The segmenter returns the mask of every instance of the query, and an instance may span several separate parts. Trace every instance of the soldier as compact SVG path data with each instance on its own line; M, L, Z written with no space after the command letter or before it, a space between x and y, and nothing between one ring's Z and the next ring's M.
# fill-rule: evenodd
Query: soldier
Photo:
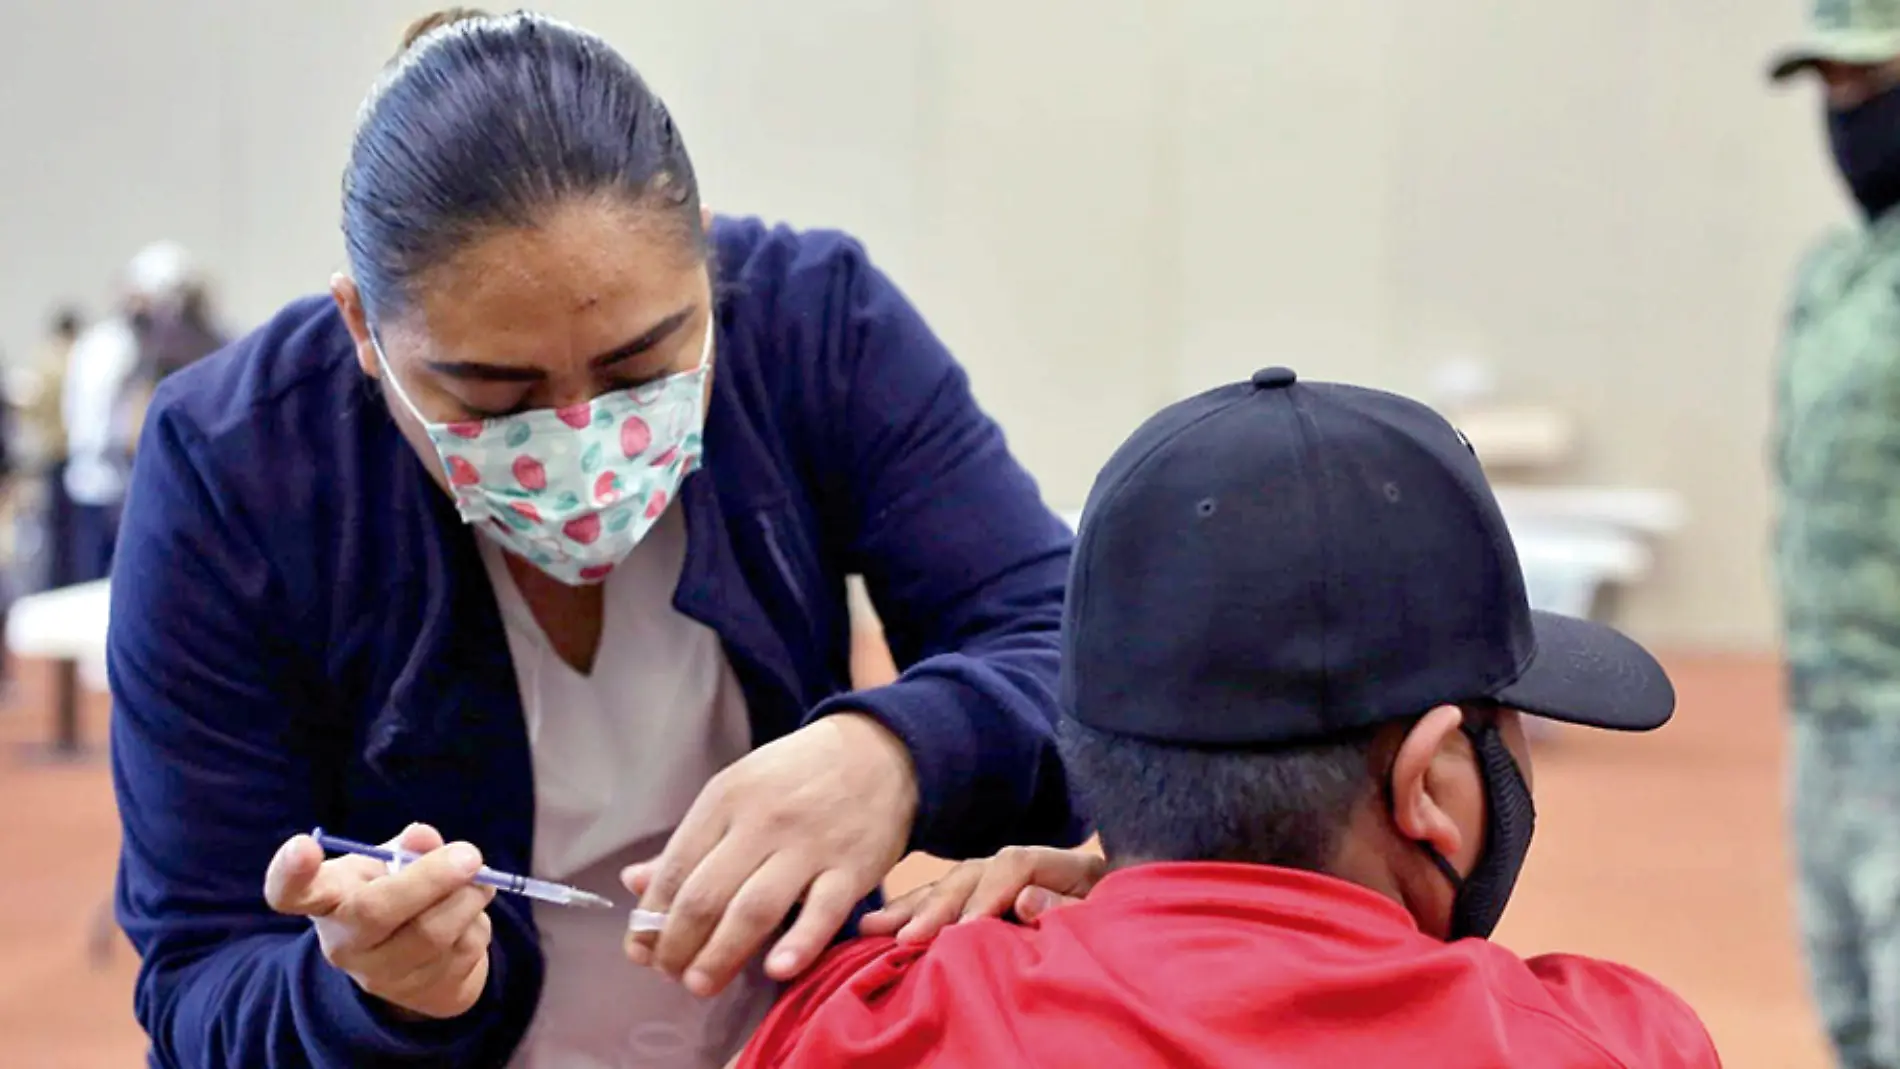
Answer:
M1900 1067L1900 750L1900 211L1900 49L1900 0L1816 0L1806 39L1776 59L1770 74L1777 81L1811 71L1824 89L1825 117L1835 164L1863 222L1822 242L1800 269L1778 373L1774 462L1781 503L1774 551L1783 607L1792 731L1792 790L1800 917L1814 991L1841 1067Z

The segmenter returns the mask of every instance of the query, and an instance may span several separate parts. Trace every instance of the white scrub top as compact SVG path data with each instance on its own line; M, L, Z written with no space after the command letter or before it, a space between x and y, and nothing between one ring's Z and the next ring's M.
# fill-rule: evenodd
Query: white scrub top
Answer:
M510 1064L518 1069L719 1069L741 1048L779 991L755 962L719 996L703 1001L657 972L628 963L621 948L632 897L617 880L623 866L655 857L710 777L752 748L746 700L714 632L677 612L671 603L684 560L685 530L680 508L670 508L634 551L605 581L605 613L600 644L591 675L574 671L549 645L508 572L498 546L478 537L497 597L519 686L532 754L536 806L532 874L602 894L623 907L613 912L534 904L546 966L544 992L531 1028Z

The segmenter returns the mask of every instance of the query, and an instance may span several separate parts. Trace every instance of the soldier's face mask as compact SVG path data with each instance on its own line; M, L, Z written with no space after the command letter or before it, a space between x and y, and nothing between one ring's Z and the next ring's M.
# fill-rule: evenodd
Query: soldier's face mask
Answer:
M1868 220L1878 219L1900 202L1900 87L1885 89L1853 107L1840 110L1830 109L1827 114L1829 138L1838 170L1853 197Z

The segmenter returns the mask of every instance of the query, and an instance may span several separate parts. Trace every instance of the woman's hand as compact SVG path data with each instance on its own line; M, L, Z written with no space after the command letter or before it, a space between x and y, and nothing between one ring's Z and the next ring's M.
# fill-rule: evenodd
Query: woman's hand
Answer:
M721 991L802 900L798 918L766 959L766 973L786 981L809 967L863 899L904 855L918 804L916 773L907 747L868 715L845 713L824 717L747 755L714 777L701 793L658 859L625 870L622 881L640 898L639 908L667 914L662 933L629 933L626 948L629 959L681 979L695 995L707 996Z
M392 874L384 863L355 855L326 860L320 846L306 834L292 837L275 854L265 876L265 900L275 912L312 918L325 960L348 975L366 993L415 1018L453 1018L471 1009L487 986L491 922L485 910L496 892L470 882L482 863L479 853L465 842L446 846L435 828L413 824L389 844L423 855Z
M981 917L1000 917L1008 913L1027 923L1052 910L1081 900L1107 871L1103 857L1087 851L1011 846L991 858L961 862L937 881L912 890L864 918L859 929L866 935L894 935L899 942L920 942L930 939L946 926Z

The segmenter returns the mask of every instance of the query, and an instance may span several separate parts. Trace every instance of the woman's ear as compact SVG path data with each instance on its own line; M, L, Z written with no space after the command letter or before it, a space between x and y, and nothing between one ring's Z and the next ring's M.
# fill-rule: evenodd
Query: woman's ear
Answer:
M345 273L339 272L331 277L330 292L353 339L359 367L370 379L380 379L380 370L359 291L353 279Z
M1409 730L1400 744L1393 763L1391 788L1392 818L1400 834L1408 840L1429 845L1445 859L1456 859L1468 838L1459 820L1460 810L1470 807L1458 794L1474 795L1469 786L1460 791L1455 770L1463 768L1475 773L1468 744L1460 730L1464 714L1457 706L1445 705L1432 709Z

